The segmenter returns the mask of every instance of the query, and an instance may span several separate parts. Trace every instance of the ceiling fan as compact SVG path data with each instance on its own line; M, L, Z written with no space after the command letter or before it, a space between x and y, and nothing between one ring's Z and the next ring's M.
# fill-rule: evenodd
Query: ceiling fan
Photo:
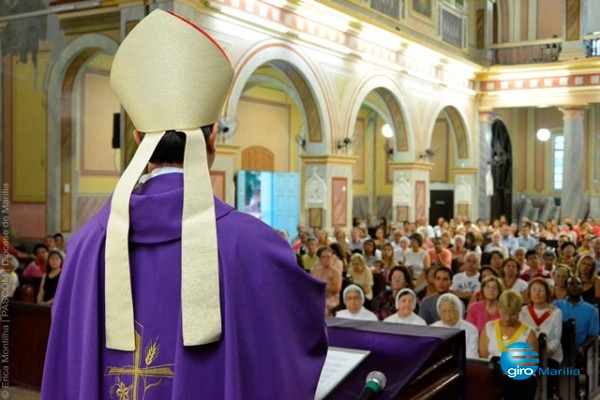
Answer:
M237 119L233 116L229 115L225 116L218 121L218 127L217 136L223 141L227 140L227 139L231 138L237 129Z

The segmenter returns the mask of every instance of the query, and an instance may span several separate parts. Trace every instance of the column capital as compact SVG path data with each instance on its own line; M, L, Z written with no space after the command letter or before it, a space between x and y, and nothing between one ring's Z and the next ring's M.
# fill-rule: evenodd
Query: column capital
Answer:
M573 105L563 106L558 109L563 113L563 120L583 119L585 115L585 111L590 107L586 104L587 105Z
M479 122L483 123L487 123L491 122L491 118L493 113L493 108L491 107L480 107L478 111L479 118Z
M453 168L452 170L456 176L457 175L459 174L466 175L474 175L478 174L479 171L478 168L472 167L461 167L457 168Z
M353 165L357 163L359 157L353 156L330 155L320 156L316 156L302 155L301 158L304 164L310 164L344 164Z
M391 162L390 167L394 170L420 170L431 171L435 164L427 162Z

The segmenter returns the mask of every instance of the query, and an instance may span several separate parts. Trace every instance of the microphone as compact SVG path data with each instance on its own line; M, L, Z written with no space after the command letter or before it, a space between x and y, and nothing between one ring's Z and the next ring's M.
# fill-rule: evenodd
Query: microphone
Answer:
M378 371L372 371L367 376L365 385L362 390L358 399L359 400L368 400L372 399L380 392L386 387L387 381L386 377L382 372Z

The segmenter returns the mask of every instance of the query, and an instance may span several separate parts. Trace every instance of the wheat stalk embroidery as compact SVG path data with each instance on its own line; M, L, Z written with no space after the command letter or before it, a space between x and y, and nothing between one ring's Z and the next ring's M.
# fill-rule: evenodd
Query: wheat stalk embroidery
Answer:
M145 400L146 393L152 388L160 385L164 378L173 379L174 377L173 364L153 365L156 361L160 352L159 339L151 340L146 345L142 360L142 354L141 347L143 340L143 325L136 323L139 328L135 333L135 350L133 356L133 365L129 365L121 367L107 367L105 374L107 376L116 375L115 380L115 384L111 386L111 398L115 393L119 400L138 400L138 391L142 388L139 383L140 377L143 384L142 398L140 399ZM131 384L127 387L122 380L122 376L127 376L131 377Z

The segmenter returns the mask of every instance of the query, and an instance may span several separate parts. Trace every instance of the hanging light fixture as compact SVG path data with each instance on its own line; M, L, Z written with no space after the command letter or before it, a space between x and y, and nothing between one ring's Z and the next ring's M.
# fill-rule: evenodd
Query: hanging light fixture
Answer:
M386 123L386 124L382 126L381 130L381 134L386 138L392 138L394 135L394 133L390 125Z
M549 129L545 128L542 128L538 130L536 134L537 139L543 142L545 142L549 140L551 135L551 133Z

